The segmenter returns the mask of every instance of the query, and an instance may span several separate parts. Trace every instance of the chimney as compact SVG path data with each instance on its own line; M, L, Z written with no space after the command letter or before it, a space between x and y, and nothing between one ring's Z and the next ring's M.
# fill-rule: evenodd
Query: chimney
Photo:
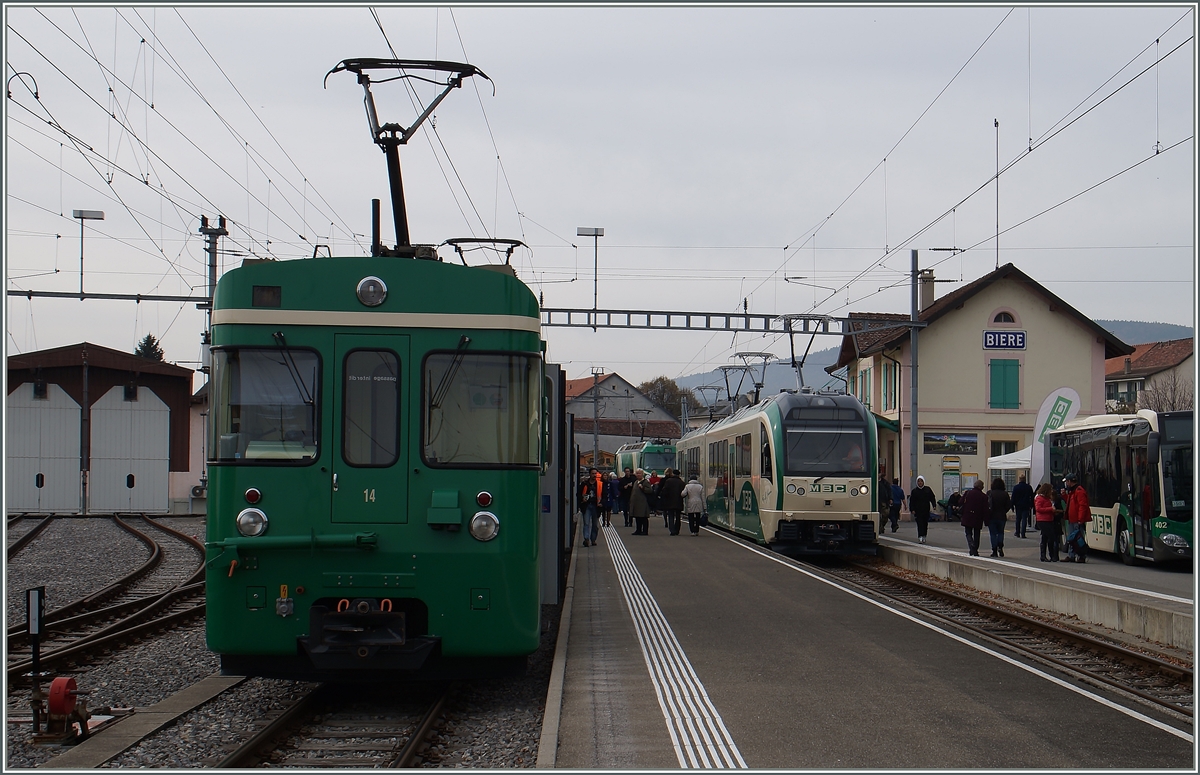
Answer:
M1124 373L1127 374L1131 373L1131 358L1127 356L1124 360Z
M935 300L934 283L935 283L934 274L932 269L919 270L918 281L918 311L923 311L933 304Z

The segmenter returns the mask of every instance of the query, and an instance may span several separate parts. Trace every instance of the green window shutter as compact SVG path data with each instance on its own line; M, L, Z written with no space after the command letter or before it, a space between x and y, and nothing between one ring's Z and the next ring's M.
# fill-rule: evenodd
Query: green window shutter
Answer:
M1014 359L992 359L990 363L990 408L997 409L1016 409L1020 408L1019 383L1019 361Z

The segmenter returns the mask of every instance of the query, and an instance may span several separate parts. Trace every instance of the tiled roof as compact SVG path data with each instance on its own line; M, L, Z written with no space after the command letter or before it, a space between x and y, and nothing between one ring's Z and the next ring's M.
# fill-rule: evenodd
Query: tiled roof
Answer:
M163 361L153 360L87 342L57 348L12 355L7 358L7 370L29 370L81 366L86 358L89 366L132 372L150 373L190 379L193 370Z
M1106 379L1134 376L1143 377L1176 367L1194 354L1194 339L1189 338L1135 345L1133 353L1128 356L1123 356L1107 359L1105 365ZM1127 375L1125 371L1125 362L1127 358L1130 362L1130 370Z
M1069 314L1104 340L1106 358L1123 357L1133 349L1051 292L1013 265L1009 263L939 298L919 313L918 321L931 323L961 306L968 300L998 280L1007 279L1026 285L1029 291L1047 299L1053 307ZM844 337L838 361L826 371L832 372L860 356L899 346L910 334L904 327L881 332L869 332ZM858 313L858 317L909 319L910 315L896 315L892 313ZM851 339L857 340L857 354L855 350L855 342ZM848 317L856 317L852 312Z
M565 394L567 399L573 398L583 394L592 389L593 385L598 384L592 376L576 379L569 379L565 381ZM600 374L598 380L599 384L603 384L603 382L613 375L609 374Z
M645 423L644 432L640 421L634 420L600 418L599 423L599 435L611 436L642 437L648 439L656 438L679 439L681 434L679 422L664 420L652 420ZM574 428L576 435L590 435L593 431L593 418L584 416L576 416L574 422Z

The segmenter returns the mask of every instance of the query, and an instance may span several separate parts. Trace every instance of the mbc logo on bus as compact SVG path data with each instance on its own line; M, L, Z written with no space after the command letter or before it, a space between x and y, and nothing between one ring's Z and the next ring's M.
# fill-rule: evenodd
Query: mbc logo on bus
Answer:
M823 484L815 483L810 485L809 490L812 493L845 493L847 490L847 486L843 484Z

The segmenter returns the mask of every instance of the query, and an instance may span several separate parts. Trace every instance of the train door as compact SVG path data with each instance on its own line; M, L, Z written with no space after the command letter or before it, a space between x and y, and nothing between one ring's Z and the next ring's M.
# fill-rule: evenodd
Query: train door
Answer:
M759 448L759 502L760 508L776 509L773 480L774 476L770 442L770 434L767 424L760 424L758 450Z
M730 446L731 495L733 499L731 512L734 516L734 526L738 529L755 533L761 532L758 518L757 499L753 489L751 455L751 433L746 433L734 437Z
M408 521L407 475L408 459L408 397L404 388L408 368L409 338L405 336L340 334L335 337L335 377L333 410L334 446L336 450L332 462L332 521L343 523L403 523Z

